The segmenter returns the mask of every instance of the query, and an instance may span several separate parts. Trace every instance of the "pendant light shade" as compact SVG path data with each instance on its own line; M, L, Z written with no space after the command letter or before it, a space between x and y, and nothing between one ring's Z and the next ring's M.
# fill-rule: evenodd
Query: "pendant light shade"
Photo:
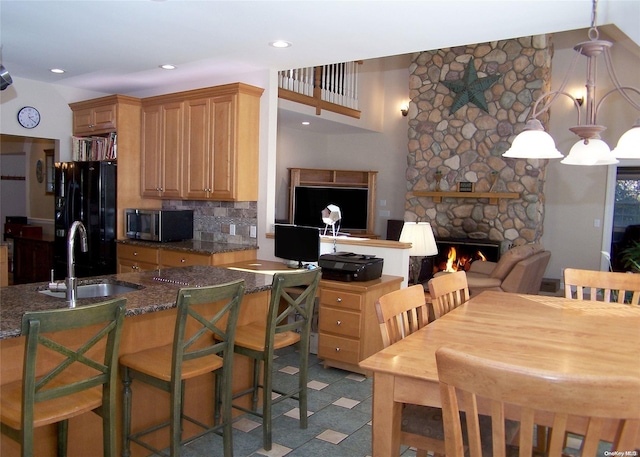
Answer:
M571 149L569 155L562 160L561 163L571 165L593 166L602 165L609 165L618 163L618 162L611 152L609 147L602 139L590 139L584 140L580 139Z
M631 129L624 133L620 138L615 149L612 152L614 157L618 159L640 159L640 117Z
M519 134L515 138L510 149L503 154L503 157L512 158L537 159L551 159L562 158L563 156L557 149L553 139L544 129L541 123L538 119L532 119L527 122L524 130Z

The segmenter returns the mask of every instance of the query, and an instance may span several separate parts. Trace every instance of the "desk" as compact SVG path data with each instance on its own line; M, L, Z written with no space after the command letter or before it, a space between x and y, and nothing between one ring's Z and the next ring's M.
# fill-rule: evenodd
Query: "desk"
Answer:
M360 362L360 367L374 372L373 401L373 457L399 456L401 408L404 403L441 407L435 355L436 350L443 346L454 348L484 357L520 365L573 374L623 373L640 378L640 308L626 305L572 300L563 298L487 291L415 333Z

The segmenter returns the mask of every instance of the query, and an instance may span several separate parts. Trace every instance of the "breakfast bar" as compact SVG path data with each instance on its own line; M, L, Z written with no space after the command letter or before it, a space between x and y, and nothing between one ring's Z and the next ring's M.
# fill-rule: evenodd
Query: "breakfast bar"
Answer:
M272 275L208 266L192 266L110 275L79 280L79 285L102 283L133 286L131 291L122 296L127 298L127 308L120 349L121 354L136 352L148 348L167 344L172 341L175 316L175 303L177 292L181 287L199 287L220 284L243 278L246 285L245 295L240 309L239 326L266 316L272 279ZM0 329L0 385L21 379L24 338L20 336L21 319L24 312L68 307L64 298L56 298L40 292L48 288L48 283L34 283L0 288ZM86 414L70 420L69 431L69 456L102 455L101 421L98 416ZM135 398L134 408L136 412L133 424L134 429L163 417L168 409L168 400L134 382ZM213 412L213 375L192 380L186 395L185 407L200 419L209 422ZM36 430L35 456L55 456L55 426L46 426ZM234 392L246 388L250 382L251 364L246 358L236 355L234 370ZM19 445L2 434L0 438L0 454L4 457L19 456ZM106 298L79 298L76 306L102 301ZM146 455L143 449L133 446L132 456ZM156 445L163 447L167 437L158 435ZM185 426L185 436L193 432Z

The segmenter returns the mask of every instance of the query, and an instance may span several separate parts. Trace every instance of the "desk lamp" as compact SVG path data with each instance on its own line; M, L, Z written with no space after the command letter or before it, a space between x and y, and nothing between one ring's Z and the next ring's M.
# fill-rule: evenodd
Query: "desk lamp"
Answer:
M420 257L433 256L438 254L438 250L430 223L426 222L405 222L401 233L399 241L402 242L412 243L409 253L410 258L409 275L409 284L418 284L421 267L421 261Z

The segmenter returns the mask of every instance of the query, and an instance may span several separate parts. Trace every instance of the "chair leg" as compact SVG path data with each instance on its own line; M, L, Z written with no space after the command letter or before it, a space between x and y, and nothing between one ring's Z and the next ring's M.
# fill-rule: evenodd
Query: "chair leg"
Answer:
M99 413L102 419L103 433L103 455L106 457L116 457L117 448L116 441L117 432L116 431L116 422L117 413L115 393L115 386L109 385L105 386L108 390L106 397L108 400L108 404L103 404L99 410Z
M129 370L127 367L123 367L122 371L123 375L123 400L122 423L122 444L121 457L130 457L130 443L129 436L131 433L131 412L132 398L131 383L132 381L130 377Z
M272 450L272 432L271 428L272 406L272 357L265 357L264 363L263 374L263 446L266 451Z
M300 350L299 375L299 388L298 399L300 415L300 428L307 429L308 423L307 411L308 407L307 385L308 381L308 346L305 351L302 347Z
M252 404L252 409L257 412L258 402L258 393L260 381L260 360L254 359L253 381Z
M57 455L59 457L66 457L67 453L67 448L68 426L68 420L63 420L57 423L58 444Z
M179 450L182 433L182 409L184 394L184 381L172 383L170 395L171 398L169 422L170 420L170 457L177 457L181 454Z
M219 375L216 375L216 389L219 384L222 384L220 391L221 396L218 397L222 403L223 437L223 449L225 457L233 457L232 420L232 373L222 373L222 382L217 382Z

